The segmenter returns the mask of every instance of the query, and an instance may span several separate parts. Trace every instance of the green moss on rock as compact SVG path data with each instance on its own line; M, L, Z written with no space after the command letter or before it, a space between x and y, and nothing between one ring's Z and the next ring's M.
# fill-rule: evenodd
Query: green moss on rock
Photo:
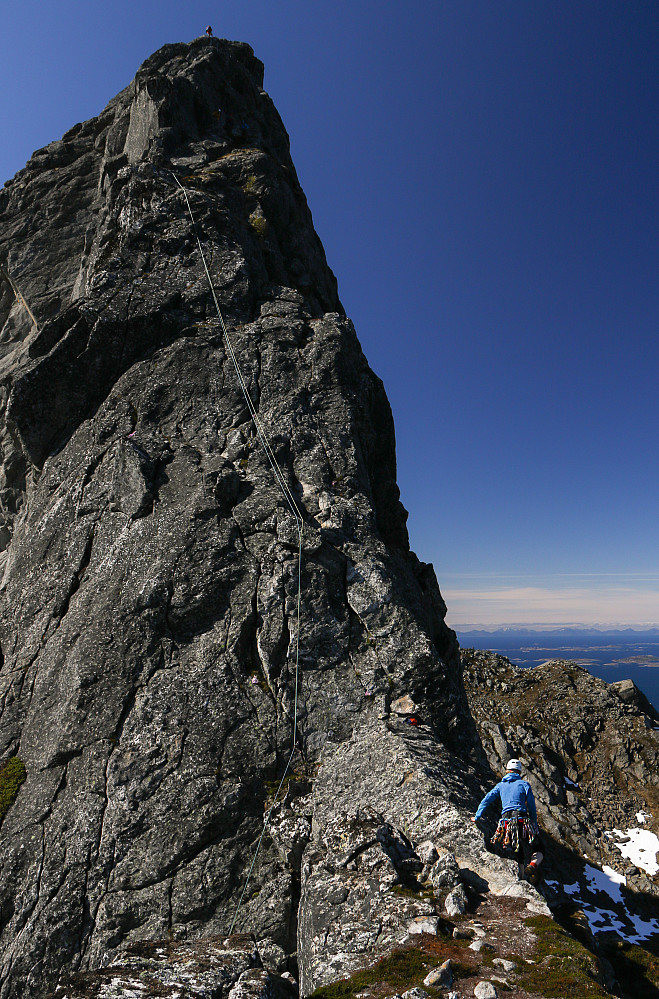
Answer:
M551 918L546 916L536 916L524 921L526 925L532 928L537 938L536 950L533 956L536 963L522 967L517 984L528 990L550 999L591 999L595 997L605 997L609 994L599 982L600 966L595 956Z
M385 992L400 992L422 984L429 971L443 962L447 957L451 957L451 969L455 979L469 974L469 968L456 961L448 946L445 954L429 953L418 947L396 950L372 966L358 971L349 977L318 988L313 993L311 999L352 999L363 990L377 986ZM432 994L438 994L434 988L425 988Z
M7 812L15 800L21 785L25 780L27 775L25 767L23 763L18 756L13 756L2 765L0 765L0 824L1 824Z
M659 957L644 948L622 940L618 940L609 944L605 949L606 956L611 963L617 980L622 987L621 996L625 999L655 999L659 994Z

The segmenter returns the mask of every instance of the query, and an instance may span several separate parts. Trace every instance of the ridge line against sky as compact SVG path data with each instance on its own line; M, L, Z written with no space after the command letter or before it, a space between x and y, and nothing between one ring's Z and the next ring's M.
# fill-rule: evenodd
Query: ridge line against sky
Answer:
M452 627L459 636L472 634L476 632L484 632L490 634L509 632L532 633L539 636L553 634L557 631L565 632L598 634L604 637L622 632L626 633L631 632L637 635L652 633L651 638L656 641L658 627L650 623L631 626L623 622L609 622L605 624L576 622L513 622L499 622L495 625L485 625L475 622L463 622L455 623ZM564 636L569 639L569 634Z
M291 153L344 304L374 371L384 380L396 424L399 483L414 551L434 566L452 621L538 621L659 622L658 525L659 468L656 453L659 287L659 128L659 5L637 0L582 0L575 4L544 4L518 0L408 0L383 6L370 0L341 4L324 0L245 0L239 5L119 0L104 6L66 0L54 6L26 0L4 10L0 67L8 99L0 106L0 182L14 174L35 150L58 138L75 123L96 115L132 79L140 63L164 43L191 40L212 24L216 35L248 42L265 65L265 84L291 137Z

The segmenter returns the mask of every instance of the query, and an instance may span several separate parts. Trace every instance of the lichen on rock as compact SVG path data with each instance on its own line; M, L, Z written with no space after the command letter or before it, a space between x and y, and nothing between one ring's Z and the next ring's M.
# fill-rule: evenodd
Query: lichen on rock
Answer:
M25 766L18 756L11 756L4 764L0 764L0 825L16 799L20 788L27 776Z
M0 488L4 568L0 605L0 755L19 747L28 775L0 838L0 995L41 996L63 969L88 972L140 939L214 937L230 928L270 795L291 752L294 723L298 568L295 526L259 442L218 320L197 241L199 237L245 385L304 521L296 771L310 770L398 696L410 691L441 743L467 744L456 721L463 708L455 637L443 622L444 607L433 574L411 554L396 481L393 421L382 383L370 370L343 307L290 157L287 134L263 86L263 68L247 45L207 38L166 46L146 61L135 78L99 115L38 152L1 193L0 264L21 291L29 313L11 292L1 298ZM265 840L235 929L248 929L295 972L300 870L313 819L286 806ZM187 189L195 225L174 174Z
M629 688L586 690L586 678L559 663L522 679L509 663L460 655L433 570L411 552L396 479L395 428L382 382L371 372L342 304L290 157L288 136L263 84L263 68L248 45L204 38L159 49L102 112L36 153L0 194L0 760L0 802L7 802L0 838L0 999L68 999L126 993L254 999L312 994L339 999L375 985L419 998L427 975L450 960L451 975L478 985L495 956L521 967L538 935L525 922L531 913L550 919L549 900L567 925L566 899L520 880L516 861L493 855L469 817L509 751L530 761L554 868L572 876L604 823L638 806L657 816L656 744L647 709ZM250 410L256 410L304 528L300 565L296 520L260 444ZM559 703L566 718L576 703L572 725L549 740L546 727ZM579 777L581 786L602 789L600 807L561 782ZM225 337L208 283L206 263L229 334ZM504 932L520 953L503 950Z

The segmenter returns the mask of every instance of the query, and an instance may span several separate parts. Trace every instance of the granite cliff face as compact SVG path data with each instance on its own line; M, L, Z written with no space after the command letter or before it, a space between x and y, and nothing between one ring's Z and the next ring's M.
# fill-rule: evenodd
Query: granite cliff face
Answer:
M468 670L470 709L457 646L432 569L411 553L396 481L393 421L382 384L370 370L342 306L291 162L285 130L262 85L262 67L247 45L206 38L160 49L103 112L44 149L0 192L0 490L2 581L0 593L0 998L61 996L287 996L310 993L400 952L421 954L410 983L462 947L463 995L493 971L478 955L509 952L513 926L522 952L532 956L540 931L528 919L552 921L545 898L518 876L516 863L491 855L469 818L504 749L524 750L484 693L509 666L489 663L487 675ZM291 749L294 719L298 560L296 526L260 445L213 306L196 235L203 249L248 389L304 521L297 741L292 771L274 808L244 903L236 908L262 825ZM543 813L559 838L558 793L548 778L536 784ZM593 988L614 987L591 940L583 962ZM538 761L575 749L547 743L542 725L534 731ZM576 837L555 862L571 872L579 868ZM186 188L197 220L194 229L174 174ZM567 809L563 825L585 837ZM518 995L542 995L520 980Z
M270 789L290 751L294 691L290 657L296 629L297 535L261 450L220 332L186 205L170 171L189 189L201 240L250 393L305 520L298 763L309 768L402 690L414 689L442 739L460 742L458 720L466 702L459 686L454 635L443 625L444 607L432 572L411 554L396 483L393 422L382 384L371 372L343 310L290 158L287 135L262 85L262 67L247 45L203 39L159 50L103 113L39 152L1 193L0 261L5 272L1 310L3 572L0 637L4 659L0 695L0 761L16 754L28 773L1 831L2 996L37 993L63 967L92 967L123 940L227 931ZM287 953L296 951L293 875L272 848L265 852L254 884L270 902L246 905L239 922Z

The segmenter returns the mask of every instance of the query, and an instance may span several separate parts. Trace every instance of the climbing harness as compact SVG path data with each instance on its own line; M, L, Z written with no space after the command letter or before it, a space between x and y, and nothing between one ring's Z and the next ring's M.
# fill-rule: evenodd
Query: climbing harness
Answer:
M530 844L539 834L538 826L526 815L522 816L516 810L509 815L503 816L499 821L490 843L511 851L516 854L520 853L525 838Z
M227 350L231 358L242 393L259 438L280 490L295 520L298 536L297 609L295 655L293 732L291 752L271 805L265 817L260 835L242 891L235 910L229 933L232 933L253 871L270 818L289 770L297 748L297 720L299 677L299 654L301 603L301 581L303 534L303 520L302 515L282 472L262 423L250 396L230 337L222 314L198 233L188 194L176 175L171 173L177 185L183 193L192 224L194 234L209 286Z

